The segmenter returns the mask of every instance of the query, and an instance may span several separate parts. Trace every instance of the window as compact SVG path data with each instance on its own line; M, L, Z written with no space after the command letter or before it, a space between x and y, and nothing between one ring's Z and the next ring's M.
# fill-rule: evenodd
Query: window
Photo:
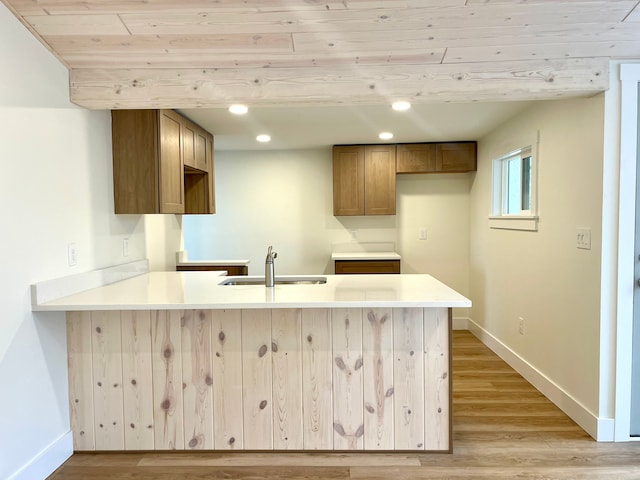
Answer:
M536 184L535 160L532 146L528 146L509 153L493 161L492 210L489 222L490 228L498 228L524 230L537 230L537 221L535 200Z

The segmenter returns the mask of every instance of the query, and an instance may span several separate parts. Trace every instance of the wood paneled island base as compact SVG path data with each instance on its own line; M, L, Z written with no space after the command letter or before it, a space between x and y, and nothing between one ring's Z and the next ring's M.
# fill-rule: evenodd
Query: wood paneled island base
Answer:
M71 422L75 451L126 450L317 450L428 451L451 452L451 308L357 308L303 308L68 311L67 320Z

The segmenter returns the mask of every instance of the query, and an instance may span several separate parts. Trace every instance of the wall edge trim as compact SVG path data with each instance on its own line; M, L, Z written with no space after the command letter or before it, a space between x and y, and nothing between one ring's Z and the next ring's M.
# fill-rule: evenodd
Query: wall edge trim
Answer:
M62 435L47 446L36 455L26 464L8 477L8 480L31 480L41 478L47 478L69 458L73 453L73 436L70 430Z

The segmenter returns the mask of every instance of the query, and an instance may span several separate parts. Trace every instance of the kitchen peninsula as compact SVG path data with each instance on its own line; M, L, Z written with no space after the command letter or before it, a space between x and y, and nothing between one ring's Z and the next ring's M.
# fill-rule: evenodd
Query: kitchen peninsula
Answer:
M34 295L33 310L67 312L67 338L71 424L75 450L181 450L186 449L282 450L451 451L451 307L469 307L472 302L429 275L325 275L319 284L278 284L271 289L261 285L222 285L230 279L215 272L150 272L55 299Z

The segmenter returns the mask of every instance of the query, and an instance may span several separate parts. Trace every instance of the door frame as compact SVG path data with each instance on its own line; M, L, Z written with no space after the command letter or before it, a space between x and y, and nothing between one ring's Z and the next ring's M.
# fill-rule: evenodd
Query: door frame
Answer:
M630 436L632 339L633 327L633 298L635 285L634 274L636 204L636 170L638 158L638 92L640 81L640 64L621 64L620 69L620 164L619 179L617 280L616 351L615 388L615 412L614 441L639 440Z

